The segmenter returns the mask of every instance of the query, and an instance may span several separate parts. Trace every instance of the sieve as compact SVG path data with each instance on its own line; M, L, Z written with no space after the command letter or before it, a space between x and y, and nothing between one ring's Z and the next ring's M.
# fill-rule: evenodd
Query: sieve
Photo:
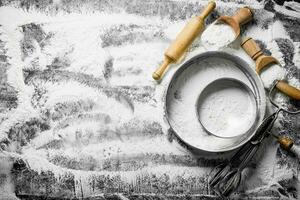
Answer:
M258 108L255 96L251 89L243 82L237 79L224 77L215 80L209 83L201 92L196 103L196 112L200 123L205 130L210 134L223 138L230 138L246 134L252 131L254 126L257 122L258 114Z
M249 66L248 63L237 56L223 52L217 51L209 51L195 56L182 63L172 76L165 91L164 100L164 117L169 126L169 130L173 132L181 142L187 145L192 149L200 153L203 152L224 152L233 150L241 146L251 139L257 129L259 124L264 118L266 106L265 95L263 84L254 69ZM250 105L254 107L253 112L253 116L255 116L256 123L250 124L244 134L236 132L234 137L219 137L217 133L211 134L199 123L199 114L197 113L199 98L201 98L201 94L210 83L217 83L216 79L236 79L236 81L232 81L235 86L248 96ZM256 103L250 102L255 99ZM215 77L210 75L215 73ZM219 80L222 82L227 80Z

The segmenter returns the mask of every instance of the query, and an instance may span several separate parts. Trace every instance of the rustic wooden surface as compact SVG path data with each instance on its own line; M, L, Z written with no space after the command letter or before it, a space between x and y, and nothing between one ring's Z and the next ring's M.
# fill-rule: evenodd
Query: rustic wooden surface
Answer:
M166 30L174 24L182 22L195 15L206 5L207 1L161 1L153 0L69 1L5 1L0 1L0 15L4 13L14 13L17 9L23 12L22 16L32 16L35 12L35 20L24 20L17 16L7 16L20 24L0 24L0 137L1 144L0 161L0 199L218 199L207 185L207 175L212 168L228 155L206 155L191 151L170 132L163 118L162 101L165 84L170 77L173 69L159 86L150 76L163 58L163 49L167 47L171 39ZM299 158L291 155L280 149L276 143L270 139L260 155L258 163L247 170L247 181L232 198L239 199L300 199L299 170ZM267 30L275 21L281 21L287 33L287 37L274 39L274 43L278 48L289 77L299 82L300 22L299 4L293 8L288 4L281 5L271 0L257 1L224 1L217 1L217 9L208 19L206 23L210 23L220 15L234 13L237 8L247 5L254 7L255 19L243 32L256 25L262 30ZM300 125L298 116L286 116L280 123L277 130L280 134L290 135L299 144ZM72 36L77 37L78 41L62 41L56 36L66 31ZM81 17L95 14L100 20L89 26ZM261 47L266 47L263 36L258 34L252 37L260 42ZM94 42L81 46L80 41L85 42L93 41L85 38L94 38ZM42 55L48 58L46 65L42 66ZM299 107L299 102L290 102ZM91 48L99 48L96 52Z

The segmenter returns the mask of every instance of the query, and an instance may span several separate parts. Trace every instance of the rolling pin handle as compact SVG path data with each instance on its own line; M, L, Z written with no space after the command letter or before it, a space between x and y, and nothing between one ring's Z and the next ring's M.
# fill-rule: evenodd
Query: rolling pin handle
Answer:
M160 80L167 68L169 64L173 62L173 60L167 56L165 56L165 58L163 62L152 75L153 79L158 80Z
M250 21L252 20L253 16L253 11L248 7L244 7L240 9L239 9L235 15L231 17L237 22L237 23L241 25L245 24Z
M170 63L173 63L179 60L187 49L195 39L197 37L201 34L205 26L204 21L204 20L208 15L208 14L212 12L215 7L215 1L214 3L213 1L208 3L208 5L201 14L197 17L193 17L185 26L177 36L175 40L172 42L168 48L165 53L165 59L161 66L152 74L153 79L157 80L161 79L162 76Z
M297 88L292 86L287 83L283 81L278 81L276 85L276 88L283 93L292 98L296 100L300 100L300 89Z
M199 16L199 18L205 19L211 12L215 9L216 5L215 1L210 1L206 7Z

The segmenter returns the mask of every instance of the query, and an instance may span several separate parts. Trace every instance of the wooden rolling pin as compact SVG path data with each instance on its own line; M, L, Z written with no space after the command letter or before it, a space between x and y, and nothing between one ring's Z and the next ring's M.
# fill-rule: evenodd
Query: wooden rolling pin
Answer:
M161 66L153 73L152 78L159 81L166 70L169 64L173 63L179 60L189 46L199 34L203 31L205 26L204 23L205 18L213 11L216 5L214 1L210 1L207 6L202 12L200 15L193 18L186 25L166 51L164 55L164 60Z
M251 38L245 38L242 42L241 46L251 58L255 61L256 65L256 71L259 75L264 67L271 67L271 64L279 64L278 60L271 56L268 56L264 55L261 49L255 41ZM276 88L283 93L297 100L300 100L300 90L290 85L284 81L280 80L279 79L276 85Z

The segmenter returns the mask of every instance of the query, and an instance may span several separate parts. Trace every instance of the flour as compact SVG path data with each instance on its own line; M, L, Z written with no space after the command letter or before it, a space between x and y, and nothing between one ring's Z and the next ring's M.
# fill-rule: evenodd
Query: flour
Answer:
M295 45L294 52L294 56L293 61L295 64L295 65L299 70L300 68L300 42L296 42L294 43Z
M199 119L203 126L211 133L217 136L222 137L233 137L247 133L255 122L256 116L255 98L250 92L250 91L238 82L233 82L233 80L222 79L213 83L206 87L201 96L198 102L199 115Z
M285 75L285 70L280 66L276 64L270 66L268 66L261 72L260 76L263 82L266 89L270 89L273 85L275 81L284 79Z
M51 121L49 129L35 134L26 146L22 146L19 153L9 152L10 157L14 155L28 163L30 169L17 177L24 193L45 195L44 188L49 188L47 195L59 198L65 194L76 194L72 198L87 198L91 196L104 196L103 192L127 192L150 194L190 192L199 196L199 191L206 191L204 179L210 170L205 161L200 161L186 149L176 142L170 142L166 139L168 124L163 122L163 96L167 82L177 68L178 64L172 66L160 84L156 84L151 78L151 74L161 61L162 52L174 38L185 23L180 21L176 25L172 18L178 18L177 2L173 2L175 7L168 12L155 12L154 4L141 11L139 1L135 7L114 8L115 3L101 4L101 12L91 12L99 7L92 2L90 6L93 10L82 10L87 3L69 4L55 0L54 4L41 4L47 8L40 7L41 12L34 11L33 6L27 11L11 7L0 7L0 38L5 46L4 50L8 60L8 84L17 89L18 107L2 113L6 120L0 126L0 142L2 136L6 136L10 129L18 131L20 136L27 133L18 126L27 127L26 122L33 118L43 121L46 112L62 114L55 122ZM19 47L25 34L20 27L32 23L38 25L48 37L43 41L43 46L34 40L32 44L34 51L28 56L23 57ZM265 31L263 35L260 20L257 26L251 26L253 37L264 41L276 58L282 59L282 55L272 37L283 38L283 32L277 30L284 27L277 21L272 31ZM215 140L204 134L201 128L199 132L189 132L197 129L196 125L191 123L192 127L185 127L186 137L190 137L190 141L203 147L215 145L221 148L239 143L239 139ZM194 104L192 109L180 104L180 109L173 120L178 120L182 123L190 121L195 114ZM218 2L220 12L227 13L245 5L232 2ZM132 105L128 106L112 97L108 97L101 92L102 88L112 95L126 95ZM24 80L27 75L24 71L28 70L32 71L33 81L42 77L46 80L39 82L38 87L31 87L30 79ZM271 149L274 157L266 156L270 159L265 166L271 172L277 161L275 149ZM227 73L230 62L219 67L220 73L235 76L242 75L237 72ZM0 194L17 194L13 186L4 188L1 184ZM191 56L205 51L200 44L189 52L186 59ZM279 173L266 173L262 170L258 178L277 178ZM104 79L103 75L110 60L112 70L109 79ZM63 59L58 68L48 68L56 57ZM182 19L196 13L189 8L187 12L179 13ZM257 19L267 18L271 23L271 12L263 12ZM139 95L149 96L149 101L143 102L136 101ZM38 88L44 89L46 93L32 99ZM198 90L197 86L187 91L187 97L193 97L193 91ZM74 183L71 193L64 186L62 195L60 185L67 186ZM45 181L45 174L48 180L53 180L51 174L56 178L54 185ZM6 177L10 177L11 165L2 170L7 172ZM262 9L263 5L254 2L254 8ZM240 56L243 50L239 49L232 54ZM297 78L289 82L297 87ZM145 191L149 185L159 188ZM107 115L110 119L110 123L104 124ZM193 113L185 119L183 113ZM6 160L0 158L0 164L6 164ZM195 8L199 7L199 2L192 0L195 4ZM260 187L263 185L259 182L252 187ZM55 184L58 188L59 194L55 193ZM60 10L66 9L66 11L55 11L55 6ZM103 115L105 119L99 119L97 115ZM28 180L27 171L33 179ZM58 80L54 84L51 76ZM103 185L113 186L99 189ZM200 77L205 81L210 77ZM83 12L75 13L76 8ZM186 2L179 2L181 7ZM294 55L294 62L299 56ZM190 82L183 79L181 83ZM247 28L245 35L250 34ZM208 71L204 66L198 66ZM223 159L223 154L217 156ZM243 59L250 59L247 55ZM72 13L66 14L69 9ZM281 174L286 173L285 168ZM14 5L20 4L13 1ZM42 183L44 187L39 187Z
M202 41L204 47L205 47L209 50L217 50L221 48L226 46L235 40L236 36L236 35L233 29L229 25L221 23L216 23L216 22L212 24L208 26L208 27L203 33L201 37L201 41Z
M173 24L168 25L166 29L165 28L164 32L167 38L171 41L175 40L177 36L187 23L189 21L183 20L179 21L178 21L171 23Z
M284 5L282 6L275 4L274 6L274 10L279 13L282 14L286 15L287 16L296 17L294 18L299 18L299 12L296 11L299 10L299 6L297 2L298 1L294 1L289 3L285 2L284 1ZM286 9L286 7L283 6L286 6L288 6ZM294 9L291 9L292 8Z
M225 138L216 137L206 132L199 122L196 108L198 96L205 87L206 85L219 78L225 77L238 79L244 83L250 88L253 88L246 75L237 67L232 67L236 65L232 62L225 59L213 57L208 57L200 62L193 64L197 66L191 66L182 73L180 77L175 82L171 90L172 96L167 100L170 105L168 109L170 123L172 127L180 136L184 141L197 148L209 151L221 151L243 141L243 137ZM246 105L242 103L240 105L229 107L233 109L243 109ZM218 106L222 107L225 103L224 98L219 101L221 102L216 102L214 106ZM241 102L249 100L242 98ZM242 94L238 93L238 97Z
M299 159L300 157L300 149L299 145L296 145L294 144L291 149L291 153L292 151Z

